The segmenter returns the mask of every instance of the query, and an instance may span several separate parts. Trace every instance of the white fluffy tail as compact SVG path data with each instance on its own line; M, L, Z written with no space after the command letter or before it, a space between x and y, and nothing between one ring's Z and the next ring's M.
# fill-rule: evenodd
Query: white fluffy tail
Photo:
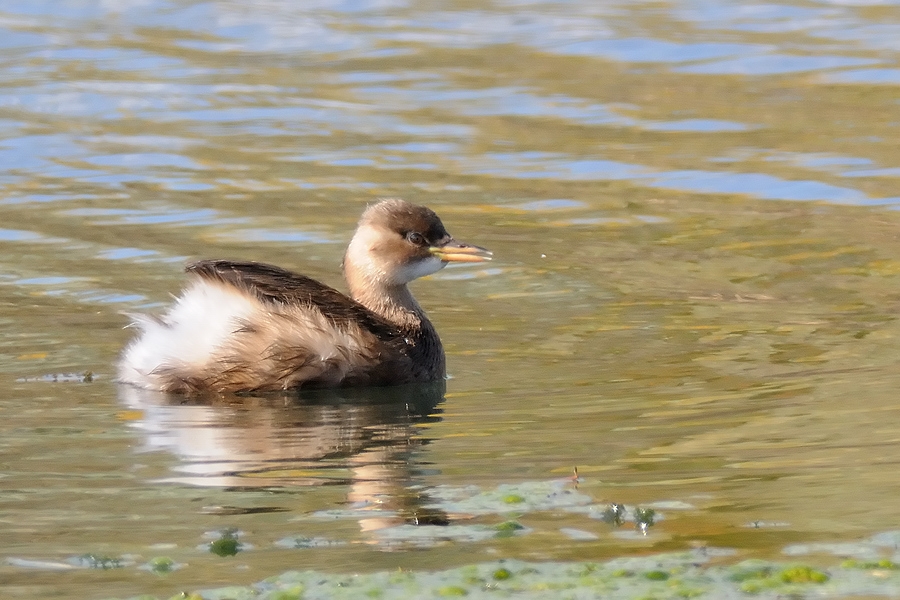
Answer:
M132 319L131 326L140 329L141 333L126 349L120 359L118 377L123 382L152 390L165 390L168 377L161 376L160 372L203 372L228 340L259 308L258 302L234 289L200 279L191 282L165 316L129 315Z

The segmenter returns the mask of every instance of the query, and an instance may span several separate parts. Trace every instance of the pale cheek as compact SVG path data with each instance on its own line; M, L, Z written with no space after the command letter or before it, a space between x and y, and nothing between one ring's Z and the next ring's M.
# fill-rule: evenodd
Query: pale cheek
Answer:
M408 283L413 280L437 272L448 264L435 257L431 257L402 267L398 270L397 277L397 283Z

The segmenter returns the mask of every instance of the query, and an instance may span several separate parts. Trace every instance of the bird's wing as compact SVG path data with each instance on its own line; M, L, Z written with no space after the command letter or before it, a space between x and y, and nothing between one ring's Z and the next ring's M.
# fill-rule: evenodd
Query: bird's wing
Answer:
M202 279L216 281L236 288L266 303L286 307L310 306L317 309L338 327L346 327L352 324L364 328L380 339L394 338L400 334L395 327L362 305L333 288L313 279L273 265L248 261L204 260L189 264L185 271Z

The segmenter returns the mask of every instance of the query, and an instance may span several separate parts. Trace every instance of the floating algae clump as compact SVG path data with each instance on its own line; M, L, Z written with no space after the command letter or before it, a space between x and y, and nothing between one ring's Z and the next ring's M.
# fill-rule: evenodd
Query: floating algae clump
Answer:
M457 597L464 596L468 595L468 591L464 588L459 586L445 586L447 587L440 588L437 592L438 595L444 597Z
M793 584L823 584L831 578L827 573L811 567L802 565L786 567L767 563L753 561L735 566L729 580L739 582L739 589L746 593L758 594L768 590L791 594L795 592Z
M214 554L223 557L236 555L242 549L242 545L238 539L238 532L234 529L227 529L222 532L220 537L209 544L209 551Z
M177 566L174 560L168 557L154 557L148 561L147 565L150 570L156 573L167 573L175 570Z
M886 559L875 561L862 561L853 559L849 559L841 563L841 568L852 569L864 569L871 570L875 569L896 570L900 569L900 565L890 560Z
M307 571L288 572L248 587L232 587L191 592L182 597L194 600L352 600L360 598L389 598L393 600L464 597L468 600L490 600L513 597L517 600L542 600L549 598L632 600L651 598L662 600L744 598L755 600L797 599L858 596L875 597L900 595L900 570L886 569L887 562L856 563L851 567L835 567L828 573L812 566L756 560L730 565L708 564L711 552L699 551L615 559L605 563L567 562L529 563L517 560L503 560L432 572L386 571L349 576ZM884 565L871 570L869 565Z
M830 577L825 573L807 566L796 566L782 570L779 575L782 582L789 583L825 583Z
M521 531L525 527L516 521L509 520L498 524L493 527L499 532L510 532Z

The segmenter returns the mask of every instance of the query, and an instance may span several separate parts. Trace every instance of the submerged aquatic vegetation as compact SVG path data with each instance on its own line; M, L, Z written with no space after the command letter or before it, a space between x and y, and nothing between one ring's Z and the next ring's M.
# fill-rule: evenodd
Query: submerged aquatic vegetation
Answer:
M163 556L151 558L146 565L147 569L155 573L161 574L168 573L175 570L180 567L173 559Z
M498 524L493 528L497 531L501 533L510 533L523 530L526 528L518 522L513 520L509 520Z
M646 535L650 527L654 525L658 516L657 512L651 508L635 507L631 509L622 504L616 503L610 503L599 515L599 519L615 527L620 527L630 520L634 522L635 528L641 533Z
M515 560L503 560L434 572L389 571L349 576L309 571L288 572L251 586L197 591L183 596L195 600L219 600L225 598L248 600L335 600L372 597L398 599L464 597L472 599L514 597L520 600L541 599L551 597L590 598L678 600L692 597L710 600L746 597L758 599L833 597L847 596L863 590L869 595L896 595L900 590L900 572L886 570L887 575L872 573L855 565L849 568L837 567L828 573L813 566L753 560L727 566L707 564L709 554L698 551L616 559L603 563L531 563Z
M823 584L829 580L830 576L825 572L806 565L781 566L760 561L748 561L735 566L730 576L731 581L737 583L740 590L746 593L757 594L767 590L773 590L789 588L791 584Z
M841 568L854 569L861 569L874 570L878 569L895 570L900 570L900 564L896 563L893 561L886 559L871 561L862 561L854 559L848 559L841 563Z
M396 546L423 548L431 547L445 542L470 543L481 542L496 538L504 538L513 536L526 531L525 527L514 521L507 521L494 526L476 524L470 525L448 525L444 526L424 525L419 526L407 524L381 529L376 534L383 547Z
M806 566L796 566L782 570L779 574L781 581L785 583L823 583L829 579L829 576L825 573L816 569Z
M82 372L51 373L37 376L28 376L17 378L16 382L35 383L93 383L98 377L92 370L87 370Z
M209 543L209 551L212 553L222 557L233 556L242 550L243 546L238 539L238 533L236 529L230 528L222 531L219 538Z
M617 526L621 525L625 522L626 510L624 505L616 503L612 503L603 512L601 518L604 522Z
M346 545L346 542L317 537L312 537L297 535L283 538L275 542L275 546L292 549L307 549L327 547L334 547Z
M833 556L865 556L825 570L816 565L752 560L730 565L709 563L732 554L733 550L707 547L681 553L619 558L607 562L531 563L515 560L502 560L434 572L388 571L360 574L328 574L312 571L288 572L247 587L232 587L189 592L180 597L195 600L297 600L374 598L409 599L450 597L539 599L550 597L678 600L688 598L710 599L751 597L761 599L847 596L854 594L900 596L900 568L892 559L880 558L897 547L898 532L888 532L859 543L823 544L789 546L790 554L821 554L828 548ZM423 514L447 515L446 519L403 522L370 533L382 548L429 548L439 544L479 543L533 532L518 520L531 519L535 512L548 511L556 518L576 516L602 520L614 527L633 524L639 540L662 517L654 508L630 507L617 503L597 503L569 483L554 481L499 486L488 492L469 485L463 488L440 488ZM240 540L241 532L233 527L206 533L208 542L198 548L226 558L253 547ZM274 541L275 548L306 550L346 545L350 541L295 534ZM162 574L183 566L166 557L156 557L141 567ZM115 560L86 554L82 565L108 569L119 565ZM597 533L563 526L559 530L571 540L598 539ZM328 514L330 519L359 515L356 509ZM463 512L465 519L482 518L482 523L457 523L456 511ZM295 521L322 520L321 512ZM652 504L657 508L667 508L661 503Z
M72 563L78 566L88 568L105 570L121 568L124 566L121 559L112 557L92 554L84 554L72 559Z
M642 534L646 535L650 526L652 526L655 522L656 511L652 509L645 509L638 507L636 507L633 512L634 516L635 526Z
M365 505L355 506L338 510L318 511L301 520L321 520L370 518L376 513L386 519L394 518L398 524L380 529L375 535L382 544L424 547L448 540L477 542L492 538L523 534L532 531L519 523L518 518L540 512L546 512L598 518L616 528L631 522L639 533L645 534L663 516L653 508L629 507L620 503L596 503L592 497L577 489L571 479L542 481L528 481L511 484L502 484L492 489L482 489L476 486L436 486L423 496L427 503L419 508L412 519L408 518L403 523L398 512ZM597 534L574 527L566 527L559 529L572 540L598 540ZM505 520L496 525L456 523L457 515L465 515L465 519L498 516Z
M446 486L437 486L429 491L428 497L433 508L438 508L450 514L469 514L473 515L504 514L512 509L518 512L529 512L550 510L557 511L583 513L595 502L591 497L573 488L571 481L567 480L521 482L514 484L502 484L491 490L483 490L475 486L458 487Z

